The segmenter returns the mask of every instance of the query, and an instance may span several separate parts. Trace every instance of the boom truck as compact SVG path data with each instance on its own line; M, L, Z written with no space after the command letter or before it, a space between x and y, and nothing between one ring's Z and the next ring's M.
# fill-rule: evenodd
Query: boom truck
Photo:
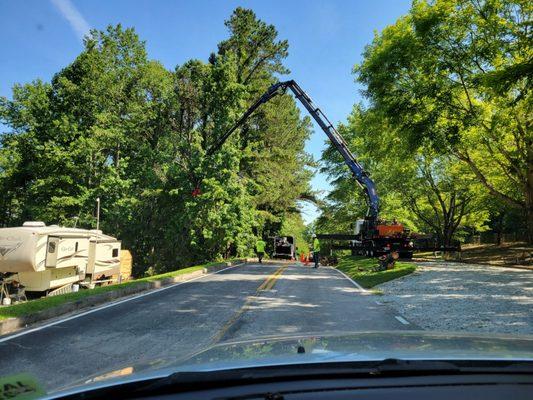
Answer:
M209 156L221 148L230 135L248 119L256 109L276 96L285 94L289 88L297 100L299 100L313 118L328 137L342 157L354 176L356 181L365 194L368 205L368 210L364 219L359 219L353 224L354 230L353 234L348 235L340 234L316 234L319 239L348 241L348 245L343 247L351 250L353 255L379 256L397 250L402 258L412 258L413 250L413 243L410 238L409 231L400 224L396 223L389 223L379 220L379 199L374 182L353 155L342 137L322 111L314 105L311 99L293 79L274 84L251 106L243 114L232 127L225 132L205 153ZM194 193L198 193L200 189L196 188Z

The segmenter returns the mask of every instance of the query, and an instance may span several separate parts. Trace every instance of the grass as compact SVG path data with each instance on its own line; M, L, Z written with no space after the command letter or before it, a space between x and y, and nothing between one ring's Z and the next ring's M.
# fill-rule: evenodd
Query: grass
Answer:
M385 271L376 272L372 270L378 263L377 259L361 257L362 256L344 256L339 259L339 262L336 268L344 272L345 273L358 283L365 288L371 288L377 285L406 275L410 274L416 270L416 266L412 263L397 261L394 269Z
M139 285L144 282L151 282L197 271L207 267L221 264L217 262L211 262L206 264L194 266L162 274L151 276L129 281L119 284L97 287L91 290L81 290L78 292L42 298L8 306L0 307L0 321L4 319L15 317L19 317L33 314L37 312L67 303L72 302L88 297L115 290Z

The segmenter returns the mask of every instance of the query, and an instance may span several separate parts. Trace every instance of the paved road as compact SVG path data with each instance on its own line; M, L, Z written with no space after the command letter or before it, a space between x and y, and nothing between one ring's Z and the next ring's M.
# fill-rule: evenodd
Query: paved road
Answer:
M141 363L160 358L179 358L215 343L263 336L380 330L413 329L414 325L406 325L394 310L376 301L376 296L364 294L349 280L331 268L314 269L297 265L251 264L230 269L121 303L104 309L12 338L6 337L0 338L0 376L22 372L32 373L51 390L85 378L97 372L111 371L132 363Z

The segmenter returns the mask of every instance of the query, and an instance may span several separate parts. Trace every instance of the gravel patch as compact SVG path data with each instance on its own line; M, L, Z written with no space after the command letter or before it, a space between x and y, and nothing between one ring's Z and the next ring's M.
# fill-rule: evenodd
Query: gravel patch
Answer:
M517 334L533 334L533 271L478 265L443 262L416 263L420 266L415 273L377 286L384 293L379 302L387 303L393 306L406 318L423 329L445 331L483 332Z

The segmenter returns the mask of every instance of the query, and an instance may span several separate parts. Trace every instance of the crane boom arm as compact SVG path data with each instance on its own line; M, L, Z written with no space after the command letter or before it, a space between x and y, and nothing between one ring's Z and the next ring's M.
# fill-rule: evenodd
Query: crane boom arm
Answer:
M277 95L284 94L288 88L293 92L294 96L298 99L332 142L336 149L342 156L353 174L356 180L365 193L369 207L368 216L375 220L379 212L379 197L376 191L375 184L353 155L342 137L322 111L314 105L311 99L293 79L285 82L280 82L273 85L241 116L237 122L208 149L207 155L211 155L219 149L236 129L243 124L256 109Z

